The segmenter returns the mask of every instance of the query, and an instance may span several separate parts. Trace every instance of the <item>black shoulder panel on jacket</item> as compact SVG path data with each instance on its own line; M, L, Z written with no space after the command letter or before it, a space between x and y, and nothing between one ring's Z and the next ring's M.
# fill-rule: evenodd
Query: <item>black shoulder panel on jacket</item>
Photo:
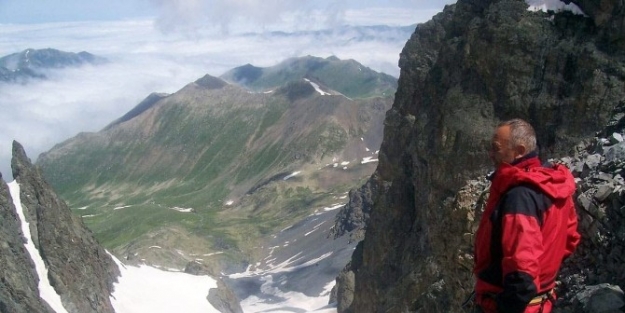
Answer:
M520 214L537 218L540 224L542 225L544 212L552 205L552 200L535 187L530 185L520 185L512 188L506 192L502 200L501 205L501 214Z

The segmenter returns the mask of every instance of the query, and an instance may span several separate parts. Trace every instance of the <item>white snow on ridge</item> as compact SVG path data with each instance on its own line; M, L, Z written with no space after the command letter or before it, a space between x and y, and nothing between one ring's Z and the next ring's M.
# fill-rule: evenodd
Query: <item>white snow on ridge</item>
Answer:
M283 178L284 181L285 179L285 181L301 173L301 171L295 171L297 172L293 172L293 173L288 175Z
M42 258L35 246L32 240L30 229L30 224L26 221L20 197L20 187L16 181L14 181L8 184L11 196L21 223L21 226L23 234L26 239L25 247L34 263L36 272L39 277L39 281L38 286L40 297L49 304L56 313L67 313L67 310L63 307L60 296L51 285L48 276L48 271Z
M125 206L116 207L112 210L118 210L130 207L133 205L127 205Z
M377 162L378 160L379 159L374 159L371 157L365 157L361 162L361 164L364 164L373 162Z
M155 313L183 312L188 313L220 313L206 299L209 289L217 287L216 281L208 276L196 276L184 273L163 271L155 268L143 265L139 267L126 266L109 253L119 267L121 274L115 286L115 290L111 297L111 302L116 312L123 313L142 313L146 312Z
M331 95L331 94L326 92L322 90L321 89L319 85L313 82L308 79L305 78L304 80L310 83L319 94L323 96L324 95Z
M323 210L326 211L332 211L340 208L344 206L346 204L336 204L331 207L324 207Z
M174 208L170 208L170 209L183 213L189 213L193 212L193 208L188 208L172 207Z
M557 12L564 11L569 11L575 14L587 16L578 6L573 3L567 4L562 1L558 0L526 0L526 2L529 6L528 10L534 12L541 11L546 12L550 10Z

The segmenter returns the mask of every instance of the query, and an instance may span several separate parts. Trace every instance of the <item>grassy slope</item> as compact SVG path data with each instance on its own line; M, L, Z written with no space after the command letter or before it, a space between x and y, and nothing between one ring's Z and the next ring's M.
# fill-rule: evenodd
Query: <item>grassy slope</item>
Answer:
M352 173L320 164L337 155L351 141L357 140L369 125L359 119L358 108L373 107L374 100L350 101L340 96L322 97L313 92L302 92L302 86L294 85L270 94L252 94L234 86L217 89L207 89L192 83L132 120L95 134L82 134L56 147L38 160L48 180L73 208L88 207L77 211L104 246L121 255L133 256L133 251L178 267L194 257L172 252L194 250L198 254L223 253L205 262L217 267L252 259L254 248L260 238L285 227L309 214L311 210L336 203L337 196L360 184L373 171L375 164L363 165ZM281 179L285 174L300 169L304 178L292 179L286 182ZM169 255L161 250L149 249L150 245L169 246ZM194 213L178 213L173 207L192 208ZM370 114L381 120L384 112L372 110ZM233 206L223 205L229 199L236 201ZM169 230L169 236L162 235L163 228ZM337 116L356 117L338 120ZM390 107L391 98L383 101ZM131 205L123 209L113 208Z

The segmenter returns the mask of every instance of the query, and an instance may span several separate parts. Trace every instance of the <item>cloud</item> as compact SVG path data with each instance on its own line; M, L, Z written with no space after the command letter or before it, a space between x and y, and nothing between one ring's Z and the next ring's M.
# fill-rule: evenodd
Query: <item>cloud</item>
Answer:
M194 31L201 28L218 27L222 33L230 33L233 24L243 24L247 23L254 26L255 30L269 28L283 24L287 21L297 21L290 24L296 29L309 29L332 28L353 22L348 15L358 11L381 12L385 10L395 12L401 9L405 13L400 13L399 18L404 17L406 12L417 13L408 24L412 24L425 13L428 18L441 9L443 5L454 3L456 0L396 0L392 1L380 0L352 0L334 1L330 0L320 1L304 0L300 1L286 0L271 0L267 1L249 0L151 0L159 12L155 24L158 29L166 33L181 31ZM392 21L390 17L386 19L396 26L397 21Z
M260 1L256 0L153 0L153 2L160 10L160 14L155 23L161 31L168 32L179 30L187 30L205 26L219 26L223 32L229 32L229 26L234 21L246 21L254 24L263 26L272 24L281 21L282 15L288 12L298 12L305 11L305 1L279 0Z
M204 29L198 29L193 36L183 32L164 34L154 27L152 20L112 22L82 22L18 25L1 25L0 30L0 56L32 48L52 48L73 52L86 51L110 59L109 64L48 72L48 81L34 81L26 85L0 85L0 169L6 180L11 177L9 167L12 140L17 140L23 144L29 156L35 161L38 155L55 145L81 132L98 131L130 110L152 92L173 93L189 83L207 74L218 76L230 69L248 63L263 67L275 65L287 58L309 55L324 57L334 55L342 59L354 59L376 70L399 76L397 62L401 51L412 30L396 28L339 28L328 31L294 31L301 17L284 13L281 22L264 31L251 33L248 25L232 24L232 32L227 36ZM419 22L414 11L394 9L387 10L373 9L367 11L345 10L343 18L353 25L378 25L394 21ZM420 11L426 20L431 11ZM280 34L268 30L282 30Z

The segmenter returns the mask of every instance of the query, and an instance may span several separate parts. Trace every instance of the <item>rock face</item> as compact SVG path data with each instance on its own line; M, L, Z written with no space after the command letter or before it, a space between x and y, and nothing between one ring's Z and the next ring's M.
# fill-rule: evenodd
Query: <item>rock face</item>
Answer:
M95 240L92 234L84 225L79 217L72 215L65 202L58 198L49 185L43 179L39 170L33 166L19 143L14 142L12 164L13 176L20 186L20 196L26 217L31 226L31 233L34 243L48 268L50 283L61 297L62 303L69 313L104 312L114 312L109 297L113 289L113 284L119 275L119 271L113 260ZM13 250L24 250L13 243ZM25 275L32 275L33 271L24 270ZM8 298L12 301L20 302L19 298ZM36 276L34 276L34 289L36 294ZM30 312L29 310L21 311L10 311L6 312ZM14 213L10 220L15 220ZM24 264L31 264L26 260ZM37 310L42 312L46 310Z
M349 233L350 238L350 242L364 240L364 231L369 218L372 207L374 203L372 197L377 191L377 185L375 185L376 179L371 179L360 188L349 192L349 200L345 207L338 213L335 220L335 224L330 233L335 239Z
M34 269L34 265L27 252L24 245L25 239L23 235L18 217L6 183L2 180L0 174L0 277L3 277L0 281L0 312L53 312L46 302L41 299L39 295L38 284L38 278Z
M211 305L223 313L243 313L241 306L237 297L233 290L222 280L218 278L217 283L217 288L210 289L207 298Z
M393 108L387 113L378 167L371 179L377 190L371 197L373 204L364 239L354 253L350 270L355 278L338 281L356 282L354 287L338 286L338 290L354 290L352 303L340 303L345 297L338 295L340 312L459 312L461 303L472 289L472 239L488 185L484 177L491 166L487 154L492 131L499 121L517 117L527 120L536 127L542 158L563 156L584 139L590 138L609 121L612 112L625 98L625 57L619 47L623 33L615 31L623 17L620 1L580 1L580 7L589 10L588 17L562 12L558 14L526 11L528 6L523 0L459 0L425 24L419 25L400 56L401 74ZM610 271L606 270L604 282L623 285L618 275L608 278ZM598 282L600 278L579 277L579 284ZM622 245L618 244L609 248L616 255L621 255ZM610 199L609 190L603 190L601 196ZM609 154L620 155L620 149Z

